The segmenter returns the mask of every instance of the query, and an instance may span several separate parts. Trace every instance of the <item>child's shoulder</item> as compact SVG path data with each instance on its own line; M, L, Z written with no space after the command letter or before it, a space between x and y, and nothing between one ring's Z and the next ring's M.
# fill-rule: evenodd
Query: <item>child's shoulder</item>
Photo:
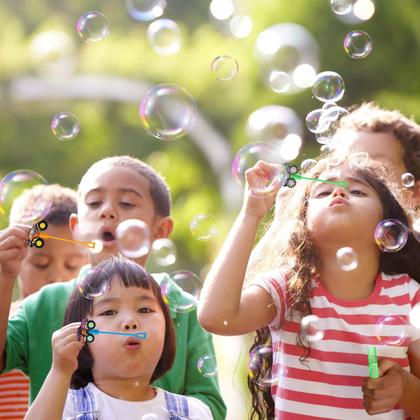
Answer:
M381 272L382 285L384 289L392 290L394 294L398 291L402 294L408 292L411 299L415 298L420 301L420 284L418 280L411 277L407 273L391 274L386 274Z

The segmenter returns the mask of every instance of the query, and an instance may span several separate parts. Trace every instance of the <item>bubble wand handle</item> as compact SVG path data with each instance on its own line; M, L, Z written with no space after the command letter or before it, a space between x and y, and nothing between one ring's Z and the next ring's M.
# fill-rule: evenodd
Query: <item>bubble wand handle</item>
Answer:
M39 233L38 236L42 238L49 239L54 239L63 241L68 242L75 243L79 244L84 245L90 248L95 248L95 243L93 242L88 242L73 240L62 238L50 235L46 233Z
M322 182L332 184L338 185L339 187L346 188L348 187L348 182L346 181L332 181L324 180L316 178L306 177L299 174L290 174L289 176L290 178L299 179L310 180Z
M135 337L141 339L145 339L147 338L147 334L146 332L130 333L116 332L106 331L102 331L95 329L90 329L89 332L96 335L101 334L121 335L126 336L130 336Z
M379 378L379 373L377 355L375 346L368 346L368 354L369 374L370 378Z

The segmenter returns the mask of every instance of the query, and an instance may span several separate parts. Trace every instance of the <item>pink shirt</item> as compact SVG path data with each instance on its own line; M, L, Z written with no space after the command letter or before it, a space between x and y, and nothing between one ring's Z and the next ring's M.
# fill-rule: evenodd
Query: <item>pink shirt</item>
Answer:
M406 417L403 410L397 406L390 412L369 417L363 406L361 390L363 379L369 376L367 348L370 344L376 346L378 359L387 358L396 362L409 372L409 361L407 355L407 349L410 342L420 338L420 330L413 327L409 321L409 314L414 305L420 303L420 285L406 274L393 275L377 274L374 290L367 299L356 301L347 301L336 298L329 293L318 280L313 279L310 300L313 315L319 317L314 325L324 334L322 339L311 342L311 354L303 365L298 358L305 353L296 343L296 338L300 328L300 317L296 313L293 318L288 308L285 277L278 271L265 274L258 283L262 287L271 295L276 306L276 317L269 326L272 338L273 354L272 376L277 378L272 387L276 418L281 420L316 419L377 419L386 420L402 419Z

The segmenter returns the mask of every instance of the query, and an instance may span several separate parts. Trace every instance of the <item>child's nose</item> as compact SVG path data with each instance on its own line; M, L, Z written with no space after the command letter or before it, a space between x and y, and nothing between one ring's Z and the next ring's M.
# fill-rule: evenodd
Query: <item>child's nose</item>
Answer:
M103 219L116 219L117 215L116 216L116 212L113 206L108 204L105 204L101 210L100 214L100 218Z
M138 322L133 319L127 319L124 323L123 329L128 330L135 330L139 328Z
M333 193L333 197L339 196L344 197L346 197L347 193L346 190L340 187L338 187L334 189Z

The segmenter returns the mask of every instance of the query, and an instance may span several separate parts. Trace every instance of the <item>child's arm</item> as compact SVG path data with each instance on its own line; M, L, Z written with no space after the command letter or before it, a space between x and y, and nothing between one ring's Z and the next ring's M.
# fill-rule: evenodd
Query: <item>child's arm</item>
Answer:
M61 420L67 396L72 374L76 369L78 365L77 357L84 344L78 341L77 330L81 323L72 323L65 326L52 335L53 360L51 369L43 385L34 402L30 407L25 417L25 420L41 420L45 419L56 420Z
M257 184L275 169L274 165L259 161L253 168L246 171L247 186L243 206L228 236L205 281L200 297L198 312L199 320L203 327L207 330L220 335L238 335L248 333L268 324L275 318L275 308L271 296L262 288L258 286L251 286L242 291L243 282L259 223L268 210L273 206L276 190L271 196L262 198L250 195L248 189Z
M28 234L30 227L18 225L6 228L0 232L0 321L0 372L5 368L5 349L9 314L12 297L13 288L15 280L20 270L21 262L27 253L27 248L26 243L28 239Z

